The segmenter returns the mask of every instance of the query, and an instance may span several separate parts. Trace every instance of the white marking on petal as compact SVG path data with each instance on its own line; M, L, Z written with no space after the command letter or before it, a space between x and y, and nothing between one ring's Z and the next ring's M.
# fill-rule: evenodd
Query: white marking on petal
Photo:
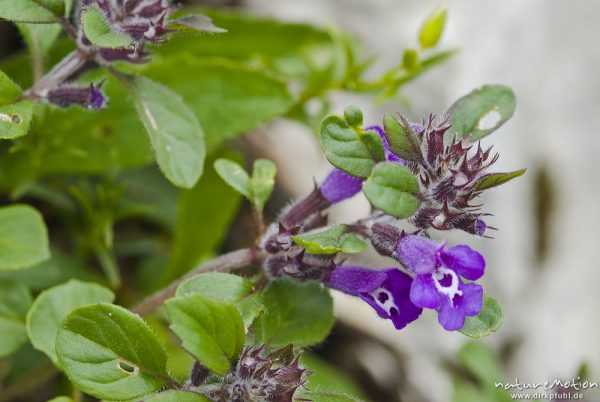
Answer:
M457 274L453 270L443 267L439 267L432 275L434 284L438 292L447 296L452 307L453 305L453 300L456 295L462 296L463 292L458 289L459 283L459 279ZM445 287L441 285L439 281L441 281L446 275L450 275L452 279L450 286Z
M393 300L392 294L386 289L382 288L379 288L369 294L374 298L376 303L391 316L391 309L394 308L399 312L399 308L395 304ZM379 297L382 293L387 296L385 302L381 302Z

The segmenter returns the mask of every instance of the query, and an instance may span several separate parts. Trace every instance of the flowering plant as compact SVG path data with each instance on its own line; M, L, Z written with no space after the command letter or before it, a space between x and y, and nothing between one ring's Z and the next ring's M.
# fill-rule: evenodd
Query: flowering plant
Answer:
M0 207L0 356L8 367L3 398L29 397L21 384L51 382L59 372L77 401L83 393L105 400L200 401L353 401L353 396L320 391L311 385L312 370L301 358L303 350L324 340L334 324L331 289L360 299L399 331L420 317L424 309L435 310L442 328L478 338L497 330L503 316L498 302L485 294L479 282L486 268L484 256L467 245L448 245L443 235L451 229L486 238L493 228L480 200L481 193L523 174L524 170L502 173L488 172L499 156L478 142L513 116L515 95L503 85L484 85L458 100L447 112L413 122L403 116L384 115L381 125L364 125L362 110L352 105L341 115L328 115L328 91L335 90L378 94L378 100L392 99L402 86L454 53L436 50L447 13L438 9L426 19L420 31L418 49L405 48L401 63L374 80L364 74L374 60L363 58L347 35L300 24L286 24L230 12L207 11L208 16L163 0L0 0L0 17L15 23L30 50L0 64L0 177L0 190L21 204ZM333 170L309 195L281 209L272 220L263 212L275 187L276 165L266 159L256 159L249 174L242 165L243 157L224 142L278 115L318 127L321 147ZM220 254L220 247L243 198L251 208L256 235L246 247ZM372 213L352 223L329 224L327 209L362 192L372 206ZM357 266L351 257L370 247L389 261L385 268Z

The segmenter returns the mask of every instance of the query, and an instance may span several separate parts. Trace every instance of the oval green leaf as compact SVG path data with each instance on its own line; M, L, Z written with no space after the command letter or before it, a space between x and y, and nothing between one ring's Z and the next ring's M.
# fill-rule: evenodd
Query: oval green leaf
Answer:
M358 177L365 178L369 176L375 164L367 146L360 139L356 131L342 118L338 116L332 115L327 117L322 121L320 129L320 141L326 157L331 164L353 176Z
M33 102L29 99L25 99L20 101L2 106L0 106L0 138L5 139L11 139L21 137L28 133L33 113Z
M86 36L92 44L101 48L111 48L116 49L129 47L133 41L131 37L121 32L113 31L107 18L101 10L96 6L92 5L84 8L81 14L81 25Z
M507 173L495 173L487 174L479 178L475 183L474 190L481 191L501 185L511 180L524 174L527 169L522 169Z
M355 235L348 232L348 226L340 223L324 230L320 230L291 237L293 240L311 254L326 254L349 253L349 254L362 252L367 248L367 244Z
M471 141L474 142L486 136L498 128L511 118L514 112L516 105L516 99L514 93L510 87L502 85L490 84L477 88L454 103L449 110L450 120L451 126L446 135L448 139L455 135L459 139L467 138Z
M59 365L73 383L84 392L101 399L122 400L136 398L156 391L164 386L167 378L166 367L167 357L163 346L149 326L138 316L119 306L104 303L79 308L70 313L60 324L56 339L56 349Z
M240 315L235 308L229 303L208 298L196 293L171 299L164 304L171 323L170 327L173 331L182 341L182 346L210 370L219 375L224 375L231 369L231 361L239 356L245 341L245 331L244 324Z
M258 211L262 211L266 202L271 196L275 183L275 178L277 170L275 164L269 160L263 159L256 159L253 165L253 171L251 180L252 196L252 201Z
M40 213L32 207L25 205L14 205L0 208L0 271L5 270L16 270L26 268L37 264L49 258L50 256L46 226Z
M252 190L250 178L245 169L239 164L233 161L226 159L219 159L214 162L214 167L219 176L229 185L245 197L250 199Z
M40 1L37 2L33 0L0 0L0 18L15 22L32 23L52 23L57 21L57 17L48 9L39 4Z
M96 284L83 282L76 280L71 280L66 283L51 288L44 291L38 296L27 314L27 332L34 347L43 352L56 364L57 360L55 349L56 334L60 323L67 314L79 307L102 302L109 303L114 300L114 293L106 288Z
M28 287L19 282L8 280L0 280L0 357L7 356L14 352L27 342L27 336L24 319L27 312L32 302L32 297Z
M435 46L438 42L443 32L447 15L447 9L440 7L433 11L424 22L419 34L419 43L424 50Z
M142 122L149 136L156 155L157 163L165 175L171 182L180 187L192 188L202 174L205 155L204 134L199 122L194 114L185 103L181 97L162 85L143 77L133 77L127 83Z
M255 321L254 328L257 342L264 342L273 347L282 347L291 343L298 347L313 345L323 340L328 334L334 322L333 309L333 301L327 289L314 282L304 283L299 283L286 280L277 280L270 283L263 293L265 310Z
M471 317L467 317L464 327L459 331L463 334L472 338L479 338L487 336L499 329L503 320L503 312L501 306L498 301L488 296L484 296L484 301L482 309L478 315Z
M419 185L416 179L410 170L394 162L382 162L375 167L371 175L364 183L362 189L367 198L374 207L383 211L386 213L399 218L407 218L413 215L419 208L420 202L416 195L419 193Z

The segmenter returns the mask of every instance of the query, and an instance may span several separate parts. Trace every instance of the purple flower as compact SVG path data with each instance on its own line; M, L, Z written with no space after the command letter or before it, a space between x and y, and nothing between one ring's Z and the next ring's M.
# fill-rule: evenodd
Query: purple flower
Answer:
M460 245L447 248L423 237L410 235L401 239L396 250L398 259L412 271L415 275L410 291L410 299L416 306L438 310L438 320L444 329L451 331L460 329L464 326L465 316L474 316L481 311L483 300L483 289L479 284L471 283L465 284L462 279L473 280L479 279L483 275L485 266L485 260L478 252L465 245Z
M350 175L338 169L333 169L320 186L320 193L332 204L336 203L353 196L362 190L362 179Z
M91 84L88 86L62 86L48 91L46 98L52 103L61 107L65 108L75 104L89 109L98 110L104 108L107 103L107 98L100 89L103 84L103 82L96 84Z
M396 329L401 329L420 316L422 309L411 302L409 295L412 282L411 277L395 268L380 270L374 270L360 267L344 266L338 266L332 270L326 283L330 288L338 290L350 295L359 297L372 306L380 317L391 320Z

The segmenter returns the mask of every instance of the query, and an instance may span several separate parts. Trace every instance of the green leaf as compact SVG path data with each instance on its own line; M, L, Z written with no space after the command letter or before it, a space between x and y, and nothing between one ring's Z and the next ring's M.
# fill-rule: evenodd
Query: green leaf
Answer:
M252 293L254 286L250 281L237 275L228 274L226 273L210 272L193 277L182 283L178 288L176 294L178 296L183 296L188 294L197 293L209 298L226 301L234 305L240 314L246 327L250 326L262 308L262 295L259 293Z
M487 174L479 178L475 183L474 190L479 191L485 190L491 188L501 185L511 180L524 174L527 169L522 169L507 173L495 173Z
M59 396L46 401L49 402L74 402L72 398L65 396Z
M388 114L384 115L384 132L391 151L398 156L406 160L418 162L423 161L422 151L417 138L410 124L405 118L401 116L401 122L394 117Z
M182 346L210 370L219 375L224 375L231 369L231 361L236 359L239 355L245 342L245 333L244 324L238 312L231 304L207 298L197 293L172 298L164 304L171 323L170 327L182 341Z
M343 395L356 398L350 400L366 400L365 394L355 380L337 367L309 352L303 352L300 358L301 365L311 372L307 379L306 387L306 391L300 392L300 396L305 396L310 399L309 394L312 392Z
M364 183L362 189L367 198L374 207L398 218L407 218L413 215L419 208L420 202L416 195L419 193L419 185L412 172L405 167L393 162L382 162L375 167L371 175Z
M38 296L27 314L27 332L34 347L43 352L56 364L57 360L55 345L56 336L59 325L63 318L69 313L77 308L92 304L104 302L108 303L113 301L115 296L109 289L93 283L87 283L76 280L70 280L69 282L51 288L44 291Z
M31 207L26 205L13 205L0 208L0 271L5 270L16 270L26 268L42 262L50 257L50 252L48 246L47 230L42 217L40 213Z
M252 190L250 179L249 175L241 165L228 159L219 159L214 162L214 167L219 176L229 185L245 197L250 199Z
M233 303L237 302L249 294L253 288L252 282L240 276L226 273L213 272L209 272L191 278L182 283L177 289L176 296L183 296L196 293L200 294L206 297Z
M403 54L402 63L402 67L406 70L410 72L417 72L420 66L419 60L419 56L418 52L414 49L406 48Z
M6 74L0 70L0 107L13 102L21 96L22 92L21 88L10 78Z
M181 191L177 206L177 224L176 222L172 257L164 276L166 282L173 280L181 276L205 259L213 256L220 246L239 208L241 197L219 177L213 169L208 169L193 189ZM225 156L236 157L231 152L220 152L218 156Z
M258 159L254 161L252 177L250 181L252 192L252 201L258 211L262 211L266 202L271 196L274 186L277 169L274 163L265 159Z
M228 31L226 30L215 26L210 18L204 15L193 14L184 16L175 20L168 21L167 28L182 32L195 32L218 33L223 33Z
M327 158L331 164L353 176L358 177L365 178L369 176L375 164L367 146L360 139L356 131L348 125L344 119L338 116L332 115L327 117L322 121L320 129L320 137L321 145Z
M160 168L168 179L176 185L185 188L192 188L202 174L205 155L204 133L196 117L180 96L169 89L146 78L137 76L129 80L129 87L141 120L149 136L156 154L156 159Z
M27 334L25 329L24 318L32 302L32 297L28 287L21 283L9 280L0 280L0 357L8 356L14 352L27 342Z
M41 76L43 72L44 65L49 51L61 33L62 27L58 24L30 24L18 23L17 26L26 43L31 55L34 75Z
M483 308L478 315L471 317L467 317L464 327L459 331L463 334L472 338L479 338L487 336L499 329L503 319L503 314L501 306L498 301L488 296L484 296Z
M185 102L196 114L206 133L206 146L208 154L212 152L226 139L249 131L276 116L284 114L292 104L293 100L285 83L262 72L221 60L212 60L190 57L187 51L182 54L172 55L165 59L154 60L143 73L149 77L170 87L184 98ZM198 80L198 85L189 85L190 81Z
M83 9L81 15L81 22L83 30L86 36L90 41L94 45L101 48L111 48L116 49L129 47L133 41L131 37L124 33L113 31L107 18L101 10L97 6L93 5Z
M424 50L435 46L438 42L444 29L447 13L447 9L440 7L433 11L424 22L419 33L419 43Z
M48 3L52 2L48 0L44 1L40 0L36 1L32 0L0 0L0 18L15 22L32 23L51 23L56 22L57 19L54 13L40 4Z
M20 101L2 106L0 106L0 138L5 139L11 139L23 136L29 131L30 124L33 112L33 102L29 99L25 99Z
M363 115L361 109L356 106L352 105L344 109L344 117L346 121L350 126L355 127L362 127L363 121Z
M357 253L364 251L367 247L367 244L352 233L348 233L348 225L338 224L324 230L319 230L295 236L291 236L293 240L311 254L318 254Z
M314 282L304 283L299 283L287 280L278 280L270 282L263 294L265 310L255 321L254 328L257 343L263 342L268 344L272 347L282 347L291 343L298 347L309 346L322 341L328 334L334 322L333 311L333 302L327 289Z
M447 138L451 138L454 133L458 139L467 138L473 142L477 141L494 131L511 118L514 112L516 104L516 98L511 88L503 85L489 84L480 87L474 90L470 93L462 97L452 105L448 112L450 116L451 127L446 134Z
M143 401L162 402L211 402L210 400L203 396L198 393L178 390L167 391L158 393L154 395L144 398Z
M74 384L84 392L101 399L118 400L137 398L162 388L167 377L166 368L166 355L163 346L148 325L138 316L119 306L103 303L79 308L70 313L60 324L56 339L56 351L60 367Z
M488 346L480 342L471 341L466 343L459 349L458 356L461 365L484 384L488 384L492 385L494 382L502 380L503 376L503 371L499 360Z
M382 139L376 130L371 130L363 131L362 128L359 132L359 138L367 148L370 154L372 159L377 162L385 161L386 159L385 150Z

